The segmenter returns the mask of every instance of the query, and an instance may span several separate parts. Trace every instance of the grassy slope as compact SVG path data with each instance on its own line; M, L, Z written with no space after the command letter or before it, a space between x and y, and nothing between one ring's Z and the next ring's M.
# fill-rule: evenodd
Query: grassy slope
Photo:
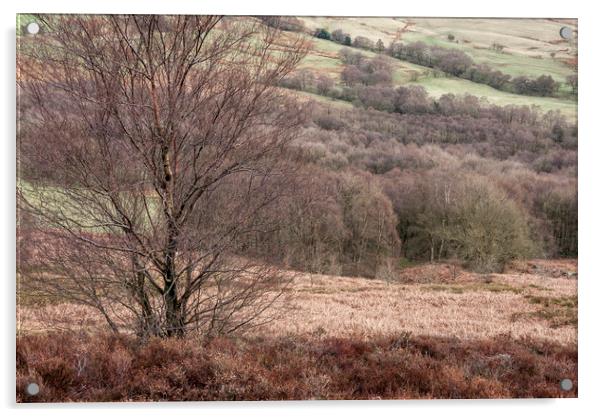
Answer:
M308 92L303 91L291 90L291 93L303 100L303 99L316 101L325 104L327 104L336 108L344 109L348 109L353 108L353 104L351 102L342 100L335 99Z
M433 44L461 49L468 53L479 63L486 63L513 76L521 75L536 76L547 73L560 81L573 72L571 68L563 63L560 58L554 60L549 56L549 51L556 51L558 57L564 56L561 51L569 47L566 43L556 44L552 43L559 27L567 24L544 20L535 20L532 25L518 19L507 21L492 19L485 20L441 19L411 19L416 24L409 26L412 32L401 33L401 39L408 41L420 40ZM430 94L437 97L445 93L468 93L487 98L492 104L537 105L544 111L557 110L572 118L576 117L577 110L575 101L568 99L523 96L500 91L484 85L457 78L433 78L428 68L402 61L394 60L394 81L397 86L412 83L422 85ZM303 19L309 28L324 27L332 30L341 28L355 36L359 35L376 39L381 38L387 43L394 39L398 30L404 27L409 19L379 18L335 18L313 17ZM313 38L313 49L309 56L302 62L302 67L337 77L343 67L336 54L343 47L333 42ZM508 53L497 53L487 47L495 40L507 46ZM471 43L453 43L447 40L447 33L454 33L457 39L467 40ZM362 51L366 55L371 56L375 53ZM419 77L416 81L412 81L412 75ZM537 59L544 51L548 54ZM514 35L503 34L504 30Z

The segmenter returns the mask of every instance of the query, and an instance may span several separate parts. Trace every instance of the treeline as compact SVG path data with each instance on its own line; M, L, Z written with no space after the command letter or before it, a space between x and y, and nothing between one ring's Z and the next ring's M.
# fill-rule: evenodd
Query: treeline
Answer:
M406 44L399 42L393 43L386 49L386 53L395 58L405 60L420 65L439 70L447 74L490 86L499 90L525 95L544 96L552 96L558 91L560 84L549 75L542 75L534 79L523 76L519 76L512 78L508 75L485 64L476 64L470 56L464 52L456 49L433 46L420 41Z
M288 267L312 272L339 275L392 278L395 270L395 260L399 254L399 237L397 231L397 218L390 200L383 191L379 178L366 172L352 169L335 172L310 164L305 163L297 172L288 192L279 198L277 205L263 214L263 221L267 226L277 223L282 226L274 230L269 227L251 232L240 239L241 254L260 258Z
M268 228L252 231L240 238L240 254L265 260L291 268L317 273L395 279L397 270L406 262L452 261L479 272L500 272L510 260L546 256L577 256L577 217L576 182L565 183L556 178L538 176L519 167L508 173L496 167L489 173L485 166L475 169L452 162L446 165L440 152L438 164L430 169L393 170L383 175L376 175L350 168L335 170L309 164L301 169L289 194L281 199L272 210L263 214L266 225L273 224L275 219L283 226L273 230Z
M418 145L418 149L425 145L431 145L457 153L464 152L499 161L508 160L523 164L534 172L551 173L576 173L577 155L577 141L574 128L569 126L561 127L563 140L557 140L561 135L555 127L560 125L563 119L554 114L543 117L540 123L530 124L521 121L530 118L530 109L506 109L495 118L485 112L482 118L459 112L451 115L431 114L389 114L368 109L348 110L337 110L319 107L314 122L318 131L313 133L312 142L319 140L337 151L331 156L332 166L357 165L378 174L397 168L428 166L432 164L428 158L422 160L413 151L398 146ZM470 97L449 97L450 102L470 103Z

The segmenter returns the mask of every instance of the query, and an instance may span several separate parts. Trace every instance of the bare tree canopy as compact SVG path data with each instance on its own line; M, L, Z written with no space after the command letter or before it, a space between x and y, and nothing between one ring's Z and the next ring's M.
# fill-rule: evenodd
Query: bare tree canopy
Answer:
M252 20L209 16L50 16L38 16L44 30L34 44L25 39L21 42L18 66L19 124L19 181L18 192L20 232L28 237L19 241L21 282L41 292L87 304L99 310L115 332L134 328L141 335L180 336L192 330L214 333L234 331L253 324L280 295L284 278L272 268L235 256L245 235L255 230L279 227L259 214L282 194L291 167L287 159L287 148L303 120L303 108L275 86L293 70L306 53L307 45L299 36L287 35Z

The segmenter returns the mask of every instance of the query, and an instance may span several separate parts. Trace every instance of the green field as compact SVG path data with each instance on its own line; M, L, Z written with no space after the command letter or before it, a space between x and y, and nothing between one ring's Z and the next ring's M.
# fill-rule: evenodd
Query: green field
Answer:
M28 207L34 212L42 209L51 214L52 220L49 224L54 227L59 223L95 233L107 232L114 233L120 230L117 226L108 224L104 221L111 217L120 218L108 196L91 195L85 188L63 188L41 183L37 184L22 180L18 180L18 189L23 198L24 207ZM142 197L152 214L159 209L159 199L151 193L143 196L139 193L133 194L123 192L118 196L122 208L133 218L141 219L143 226L149 225L148 217L142 209ZM47 219L39 218L42 223L47 223Z
M348 101L340 100L308 92L302 91L293 91L293 93L302 100L312 100L320 103L325 104L334 108L343 109L348 109L353 108L353 104Z

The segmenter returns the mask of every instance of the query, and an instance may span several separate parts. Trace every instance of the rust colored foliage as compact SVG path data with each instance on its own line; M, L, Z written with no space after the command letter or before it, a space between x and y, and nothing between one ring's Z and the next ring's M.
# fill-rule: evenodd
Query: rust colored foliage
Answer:
M79 336L64 333L21 337L17 341L17 402L23 402L215 400L385 399L577 397L577 352L575 348L529 339L513 339L507 336L472 341L405 334L366 341L352 338L316 338L238 339L222 337L203 342L191 339L152 339L144 345L130 337L109 335ZM40 393L34 397L26 395L26 385L35 381L40 387ZM575 383L571 391L561 391L559 382L568 377Z

